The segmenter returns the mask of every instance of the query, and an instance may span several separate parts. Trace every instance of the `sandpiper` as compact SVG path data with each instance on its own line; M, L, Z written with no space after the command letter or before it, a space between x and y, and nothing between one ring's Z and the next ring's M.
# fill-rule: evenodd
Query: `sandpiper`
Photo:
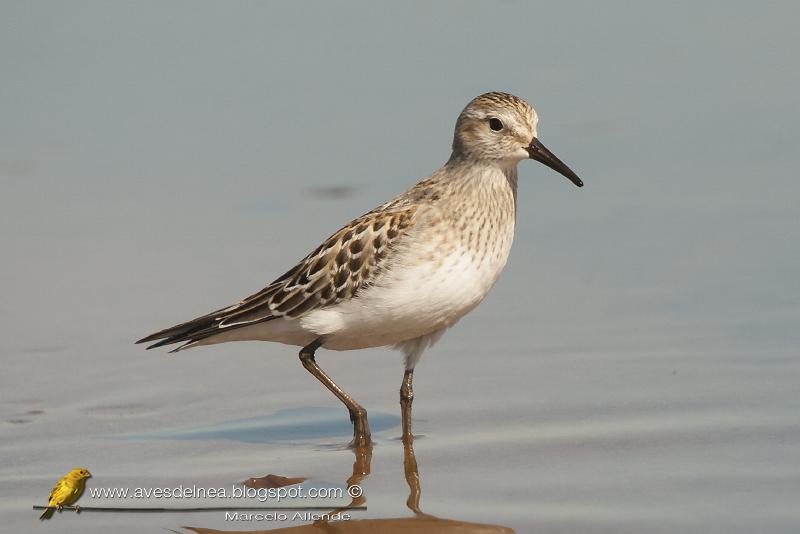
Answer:
M497 280L506 263L514 237L518 162L533 158L565 176L580 188L582 180L540 142L537 135L538 115L527 102L509 93L491 92L476 97L463 109L456 122L451 156L444 166L406 191L341 228L287 272L260 291L232 305L147 336L136 343L159 341L148 348L183 342L173 352L197 346L244 340L273 341L302 347L299 353L301 364L347 406L354 428L354 446L371 442L366 410L332 380L315 360L316 349L348 350L392 345L405 355L405 370L400 392L404 440L411 438L412 373L421 356L450 327L482 301Z

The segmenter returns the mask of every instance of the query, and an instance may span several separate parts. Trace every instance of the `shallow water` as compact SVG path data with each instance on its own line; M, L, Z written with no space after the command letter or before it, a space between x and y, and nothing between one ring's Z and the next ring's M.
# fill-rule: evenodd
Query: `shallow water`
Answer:
M230 440L248 443L266 443L286 441L290 442L300 440L318 440L322 438L334 438L352 433L352 427L349 419L341 417L341 408L303 407L284 409L268 415L224 422L197 428L188 428L180 430L116 436L117 439L141 440L163 439L172 440ZM400 417L392 414L370 412L369 419L371 430L379 432L399 425Z
M307 478L307 488L343 487L359 477L368 510L355 511L351 529L510 529L525 532L796 532L800 526L800 395L800 285L800 183L796 178L800 88L795 4L698 3L570 5L476 4L316 6L316 19L293 4L125 4L17 2L0 6L0 181L0 359L0 531L77 530L88 532L311 527L311 521L231 522L220 512L128 514L64 512L42 525L31 507L43 503L55 480L75 465L91 469L90 487L224 487L269 474ZM338 227L435 169L446 157L455 116L472 96L490 89L507 89L531 100L540 113L540 139L586 181L583 190L531 161L520 165L518 228L512 258L492 294L424 356L415 375L415 448L423 517L412 513L399 418L400 355L383 349L318 354L318 362L369 411L376 444L368 463L348 449L348 413L300 366L296 347L251 343L207 347L172 355L131 344L150 332L233 302L280 274ZM195 501L89 499L82 506L191 506Z

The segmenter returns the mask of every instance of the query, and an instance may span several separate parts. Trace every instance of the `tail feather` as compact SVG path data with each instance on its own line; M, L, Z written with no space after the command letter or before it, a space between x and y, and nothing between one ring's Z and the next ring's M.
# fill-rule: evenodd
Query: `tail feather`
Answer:
M149 335L135 342L138 344L145 343L161 339L185 335L190 332L209 327L220 320L216 317L226 310L226 308L214 311L208 314L177 325L170 327Z
M228 326L220 326L224 318L213 317L217 313L213 313L150 335L137 341L136 344L154 341L158 341L145 348L150 349L178 343L185 344L170 352L177 352L188 345L215 335L223 331L227 331L272 320L274 316L261 317L257 320L239 323Z
M42 520L50 519L53 515L55 510L51 508L48 508L41 514L39 519Z

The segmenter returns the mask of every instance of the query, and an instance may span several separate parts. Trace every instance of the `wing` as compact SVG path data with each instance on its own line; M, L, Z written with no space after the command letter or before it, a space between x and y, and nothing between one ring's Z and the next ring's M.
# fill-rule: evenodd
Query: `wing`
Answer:
M233 305L140 339L137 343L160 340L149 348L181 342L192 343L213 335L224 329L238 328L279 318L296 319L314 310L333 305L343 300L353 298L361 290L371 284L384 266L387 255L410 229L416 208L407 204L393 207L388 204L359 217L335 233L289 271L262 290Z
M63 498L67 484L67 480L65 478L61 478L56 484L51 491L48 498L48 502L50 506L58 505Z

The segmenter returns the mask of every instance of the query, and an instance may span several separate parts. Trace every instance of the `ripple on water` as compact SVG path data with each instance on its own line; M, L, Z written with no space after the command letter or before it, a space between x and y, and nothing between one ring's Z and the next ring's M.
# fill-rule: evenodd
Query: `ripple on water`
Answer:
M280 410L268 415L234 420L201 427L130 435L112 436L116 439L170 439L179 440L220 439L251 443L264 443L344 436L352 435L352 425L341 408L315 407L301 407ZM380 412L370 412L369 417L370 427L373 432L378 432L399 426L400 422L399 416Z

